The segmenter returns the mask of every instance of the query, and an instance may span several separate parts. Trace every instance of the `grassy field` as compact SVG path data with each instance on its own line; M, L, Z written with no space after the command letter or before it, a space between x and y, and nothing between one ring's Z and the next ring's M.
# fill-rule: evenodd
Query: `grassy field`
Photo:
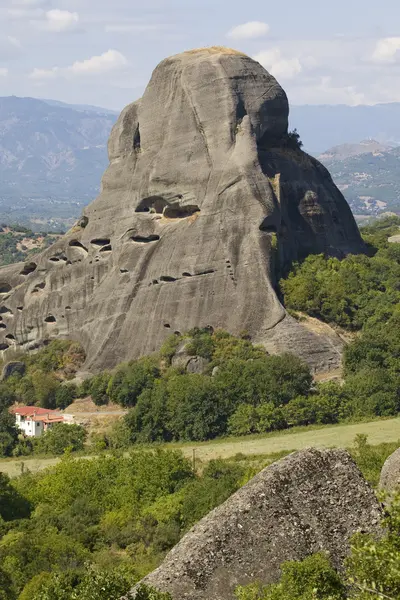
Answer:
M240 438L227 438L210 442L197 443L171 444L163 446L168 448L179 449L189 458L193 458L193 449L197 460L203 464L214 458L226 458L241 454L248 456L264 456L285 451L296 450L308 447L350 447L353 443L356 434L367 434L369 443L374 444L399 441L400 447L400 418L390 419L352 424L331 425L318 427L306 427L274 433L263 436L252 436ZM16 459L6 459L0 460L0 470L6 473L12 477L20 474L23 468L35 472L57 463L61 459L55 458L35 458L23 457Z

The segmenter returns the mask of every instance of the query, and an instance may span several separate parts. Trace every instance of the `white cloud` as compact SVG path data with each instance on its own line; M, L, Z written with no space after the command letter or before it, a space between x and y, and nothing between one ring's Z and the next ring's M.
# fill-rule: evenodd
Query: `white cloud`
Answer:
M82 61L78 61L67 67L54 67L50 69L44 69L36 68L30 73L29 77L37 81L52 79L56 77L62 77L66 78L84 75L98 75L108 73L112 73L117 71L128 65L128 61L123 54L116 50L111 49L101 55L92 57Z
M269 25L266 23L258 21L253 21L243 24L239 25L233 28L227 33L227 37L237 40L249 39L253 39L261 37L267 35L270 29Z
M44 20L37 23L40 27L48 31L53 32L61 32L73 29L77 26L79 21L79 17L78 13L57 9L53 9L46 12L44 16Z
M111 49L101 55L92 57L83 61L77 61L67 69L69 72L77 75L84 74L99 74L109 72L122 67L126 66L128 62L125 56L117 50Z
M7 77L9 73L8 69L6 68L0 68L0 77Z
M393 63L397 61L400 57L400 37L390 37L379 40L376 45L372 58L374 62Z
M298 57L287 58L283 56L279 48L273 48L269 50L262 51L253 57L253 58L265 67L271 74L279 79L291 79L302 73L303 67Z

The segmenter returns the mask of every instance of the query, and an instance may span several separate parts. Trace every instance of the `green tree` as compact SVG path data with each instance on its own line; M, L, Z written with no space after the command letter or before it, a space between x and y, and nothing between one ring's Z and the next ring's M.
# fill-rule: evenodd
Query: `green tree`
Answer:
M157 360L151 357L147 357L127 364L119 367L111 378L108 385L107 394L111 400L125 407L131 407L135 405L140 394L146 389L150 389L154 385L154 381L160 376L160 370L157 364Z
M68 407L77 397L77 390L75 385L68 384L66 385L62 385L57 388L55 396L55 404L58 409L64 409Z
M236 591L236 597L240 600L346 600L346 589L338 574L331 565L326 555L321 553L310 556L301 562L291 561L282 564L282 575L279 583L267 586L255 584L245 587L239 587Z
M88 389L94 403L99 406L108 404L110 400L107 390L110 382L111 376L109 372L104 372L97 375L90 379L90 383L88 385Z
M15 416L9 413L8 408L7 408L0 411L0 456L10 456L13 450L17 443L19 433L17 427L16 428Z
M73 451L78 451L83 449L87 433L84 427L74 424L56 423L39 438L35 442L37 451L52 454L63 454L67 449L71 449Z
M11 521L11 520L27 518L30 514L31 506L29 502L13 487L9 478L5 473L0 472L0 517L5 521Z

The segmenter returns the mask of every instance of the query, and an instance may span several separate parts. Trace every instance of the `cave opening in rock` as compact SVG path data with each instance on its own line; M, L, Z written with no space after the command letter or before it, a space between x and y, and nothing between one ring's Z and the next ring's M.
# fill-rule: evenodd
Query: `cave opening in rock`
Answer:
M160 281L165 282L175 282L176 280L177 279L171 276L161 276L160 279Z
M25 264L20 274L23 275L28 275L33 272L37 269L37 264L33 262L32 262Z
M148 243L158 241L160 240L160 236L155 234L152 234L148 236L143 236L139 235L130 237L130 240L136 243Z
M4 294L8 293L12 290L12 286L9 284L5 282L1 282L0 285L0 294Z
M78 249L79 250L86 254L88 253L88 249L80 242L76 239L74 239L69 242L69 247Z
M168 206L168 202L164 198L160 196L151 196L141 200L136 208L135 212L139 213L154 212L160 214L162 214L165 207Z
M277 228L276 224L272 221L271 217L266 217L262 222L259 227L260 230L264 232L271 233L277 233Z
M104 247L110 245L110 238L94 238L96 239L92 239L90 243L94 246L97 247Z
M133 148L136 152L140 151L141 147L141 140L140 133L139 124L138 124L135 131L133 139Z
M55 319L54 315L50 315L48 316L44 319L45 324L46 323L55 323L56 321L56 317Z
M200 212L200 208L196 205L178 206L180 205L171 205L165 207L163 213L166 218L175 219L181 219L189 217L196 213Z

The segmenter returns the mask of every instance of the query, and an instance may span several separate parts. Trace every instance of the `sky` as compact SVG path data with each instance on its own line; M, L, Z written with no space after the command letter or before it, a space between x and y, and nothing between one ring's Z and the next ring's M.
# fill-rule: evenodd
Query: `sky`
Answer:
M244 52L258 61L277 78L286 91L292 104L371 104L400 101L400 0L335 0L329 3L323 0L286 0L282 3L261 0L0 0L0 96L14 95L53 99L76 104L90 104L118 110L141 96L154 68L163 58L192 48L217 45L229 46Z

